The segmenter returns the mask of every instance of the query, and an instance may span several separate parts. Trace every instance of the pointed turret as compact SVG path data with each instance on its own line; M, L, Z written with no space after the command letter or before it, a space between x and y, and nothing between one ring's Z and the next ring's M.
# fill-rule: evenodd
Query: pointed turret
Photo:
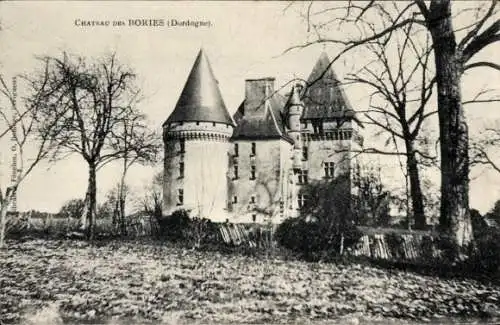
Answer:
M286 106L287 108L287 115L289 131L290 136L294 139L296 148L300 146L300 133L301 129L300 122L300 118L303 112L304 106L303 102L300 98L300 92L299 87L301 87L297 85L293 87Z
M218 83L215 77L210 64L202 48L198 54L175 108L165 123L180 122L209 122L222 123L234 126L234 123L228 111L222 98Z
M307 80L308 87L304 99L305 108L302 118L307 119L337 118L345 115L345 111L352 111L351 105L348 100L342 87L336 75L331 66L331 60L324 51L320 56Z
M289 98L288 105L291 106L298 105L302 106L303 104L300 98L299 89L300 85L297 85L292 88L292 92Z
M302 150L301 128L300 119L303 112L304 106L302 101L300 98L300 86L296 84L293 88L287 103L287 111L289 131L290 136L294 141L293 164L293 169L301 169L302 165L301 156L302 158Z

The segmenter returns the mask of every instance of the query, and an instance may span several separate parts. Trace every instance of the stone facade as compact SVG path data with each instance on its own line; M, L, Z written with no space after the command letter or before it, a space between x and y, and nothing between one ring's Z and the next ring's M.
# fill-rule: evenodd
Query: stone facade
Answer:
M164 204L163 213L167 215L178 209L189 209L193 216L208 218L214 221L273 223L278 223L288 217L296 216L305 199L300 193L300 188L311 181L332 178L349 172L354 161L352 149L361 146L361 139L356 130L358 124L354 113L333 71L329 67L330 59L323 53L317 62L306 84L293 86L290 93L284 97L275 91L274 78L251 79L245 81L245 98L232 118L227 111L211 68L204 53L200 51L176 107L164 125L165 160L164 165Z

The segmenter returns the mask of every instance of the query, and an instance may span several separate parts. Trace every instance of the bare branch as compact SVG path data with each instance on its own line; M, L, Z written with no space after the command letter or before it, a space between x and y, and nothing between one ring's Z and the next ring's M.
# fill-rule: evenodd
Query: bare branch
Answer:
M500 71L500 65L492 62L484 61L479 61L481 62L477 62L469 64L464 66L463 70L466 71L473 68L480 67L487 67L495 69L499 71Z

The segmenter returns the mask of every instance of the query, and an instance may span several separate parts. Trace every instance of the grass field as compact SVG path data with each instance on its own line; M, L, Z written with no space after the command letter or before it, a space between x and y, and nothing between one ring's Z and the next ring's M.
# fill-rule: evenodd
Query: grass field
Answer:
M470 280L448 280L397 271L389 271L359 264L339 265L257 258L208 252L197 252L153 243L127 242L109 242L92 246L84 242L31 240L25 242L9 241L7 250L0 251L0 323L34 323L39 324L100 323L115 324L160 323L164 324L195 323L211 324L270 323L372 324L376 322L385 324L430 322L451 323L462 318L484 322L496 322L495 316L500 309L500 287Z

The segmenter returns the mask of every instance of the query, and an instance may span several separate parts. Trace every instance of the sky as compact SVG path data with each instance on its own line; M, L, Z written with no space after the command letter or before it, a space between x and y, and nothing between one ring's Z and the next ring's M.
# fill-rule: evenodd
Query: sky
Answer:
M116 52L120 61L136 70L144 96L140 108L150 119L152 128L161 129L161 125L173 109L199 49L204 47L218 81L222 95L230 113L234 112L244 97L244 79L274 76L278 87L295 77L307 78L322 50L334 57L338 49L319 45L283 54L289 47L302 43L311 36L301 14L302 4L289 7L287 2L172 2L166 1L144 2L123 1L95 2L54 2L0 2L0 19L2 27L0 34L0 72L8 80L16 74L29 73L37 67L36 55L60 55L63 51L90 57ZM56 213L65 201L84 196L87 182L87 167L80 157L72 156L53 165L41 164L21 185L18 198L18 210L36 209ZM482 170L472 172L471 205L484 212L490 209L494 201L500 197L500 175ZM500 118L500 108L486 105L472 108L469 114L471 133L479 132L484 125ZM127 180L138 193L151 181L154 172L161 169L161 163L154 168L137 166L131 170ZM119 180L119 169L111 165L98 172L98 196L102 197ZM499 73L481 72L464 78L465 89L477 87L485 83L500 85ZM384 165L385 178L400 185L401 181L395 158L375 158ZM357 87L350 87L345 90L355 109L367 106L366 91ZM9 172L10 153L6 149L9 145L3 141L0 159L0 177L5 185ZM129 26L129 21L138 19L164 20L164 26ZM172 20L185 20L209 22L208 26L194 27L171 26ZM351 58L347 57L333 65L340 78L347 72ZM81 26L83 21L109 21L110 26ZM496 48L480 54L486 57L495 56ZM112 26L115 21L123 21L125 26ZM369 142L371 134L363 134ZM338 28L337 33L345 32Z

